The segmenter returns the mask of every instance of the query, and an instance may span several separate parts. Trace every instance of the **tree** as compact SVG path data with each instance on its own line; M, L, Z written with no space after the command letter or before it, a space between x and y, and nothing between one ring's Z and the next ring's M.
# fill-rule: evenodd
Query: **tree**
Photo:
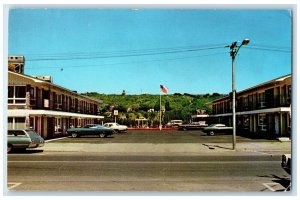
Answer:
M156 101L156 102L154 106L154 110L156 111L160 111L160 100Z
M166 103L165 101L165 110L167 111L171 110L170 104L168 100Z

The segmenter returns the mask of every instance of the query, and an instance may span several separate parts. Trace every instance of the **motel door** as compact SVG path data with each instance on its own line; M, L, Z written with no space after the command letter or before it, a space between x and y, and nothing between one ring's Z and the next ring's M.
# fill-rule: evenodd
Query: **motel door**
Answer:
M280 116L276 114L275 117L275 134L278 135L280 134Z

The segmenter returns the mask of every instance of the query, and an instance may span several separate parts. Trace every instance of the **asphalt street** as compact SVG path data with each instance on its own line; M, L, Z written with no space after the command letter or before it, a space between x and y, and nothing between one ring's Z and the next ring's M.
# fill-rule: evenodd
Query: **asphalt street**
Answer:
M232 150L231 137L230 135L208 137L200 135L195 132L166 132L164 133L155 133L145 138L144 133L118 134L111 138L98 138L94 137L76 138L62 138L58 140L48 140L44 147L25 151L18 151L8 154L7 161L7 189L14 194L21 191L30 192L96 192L114 194L129 192L197 192L201 194L208 192L269 192L282 191L289 185L291 177L280 166L282 153L291 153L291 143L274 140L259 140L239 137L236 151ZM171 138L172 142L163 142ZM178 137L172 140L173 135ZM131 139L133 135L138 137ZM113 138L115 142L110 142Z
M119 155L92 153L52 153L20 154L14 154L9 156L8 163L8 182L11 191L48 191L61 192L66 191L97 192L265 192L282 191L289 183L289 175L280 168L280 156L261 155L239 156L193 156L183 155L179 156L171 155Z

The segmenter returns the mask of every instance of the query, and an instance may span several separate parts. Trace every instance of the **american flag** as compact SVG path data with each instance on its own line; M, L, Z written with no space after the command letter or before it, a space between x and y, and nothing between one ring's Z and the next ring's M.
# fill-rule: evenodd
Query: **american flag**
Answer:
M160 88L163 93L168 93L168 88L162 85L160 85Z

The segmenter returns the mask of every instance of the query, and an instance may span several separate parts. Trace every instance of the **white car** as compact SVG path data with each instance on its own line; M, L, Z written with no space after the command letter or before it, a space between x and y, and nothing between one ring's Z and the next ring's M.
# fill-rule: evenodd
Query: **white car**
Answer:
M109 122L111 123L105 123L103 126L110 128L119 133L122 132L127 132L128 128L127 126L123 125L121 125L117 123Z

